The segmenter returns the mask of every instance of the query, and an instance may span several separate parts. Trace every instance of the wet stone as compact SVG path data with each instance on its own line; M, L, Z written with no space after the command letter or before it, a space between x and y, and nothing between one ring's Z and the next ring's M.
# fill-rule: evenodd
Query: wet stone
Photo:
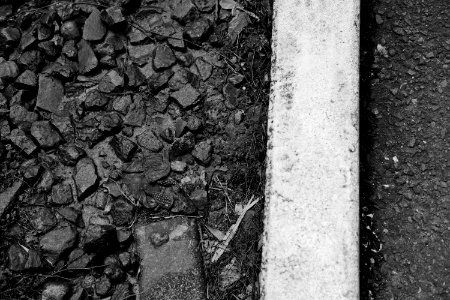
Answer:
M154 69L158 71L161 70L166 69L170 67L175 64L176 60L176 58L173 53L169 46L165 44L161 44L157 45L154 51L153 61L153 65Z
M55 227L57 223L57 220L53 212L49 208L41 206L34 206L36 207L31 207L27 213L28 218L31 224L36 231L41 232L46 232Z
M137 148L137 145L133 142L127 138L120 135L115 135L110 141L110 145L114 151L117 156L122 160L126 162L126 161L130 161L133 155Z
M83 29L83 39L87 41L99 41L103 39L107 31L107 30L102 21L100 11L95 8L93 8L91 13L87 19L86 20Z
M171 93L171 97L173 98L185 109L195 104L198 100L200 96L200 93L194 88L189 84L186 84L184 87L179 90L175 92Z
M101 92L108 93L115 92L124 87L124 78L123 76L119 74L117 70L111 70L101 79L99 83L98 90Z
M133 205L130 204L126 199L120 198L113 202L110 213L113 219L114 224L117 226L124 226L130 223L133 219L134 215L133 216L134 209Z
M37 148L37 147L31 139L27 137L25 133L22 130L18 129L13 129L11 132L11 136L10 138L12 143L29 155L33 153Z
M66 184L62 183L54 186L53 185L51 198L53 203L58 205L69 204L73 202L73 199L72 188L70 184Z
M52 77L48 77L44 75L39 75L39 89L38 93L36 106L44 110L49 111L54 113L57 112L60 104L64 95L64 87L59 80Z
M57 130L53 127L49 121L37 121L32 124L31 130L31 134L42 148L52 148L58 145L62 140L62 139Z
M79 192L79 196L82 198L86 197L89 194L94 190L98 182L98 177L95 165L93 161L89 158L83 158L76 164L76 171L75 180L77 188Z
M78 233L73 227L69 226L63 226L65 227L58 228L51 231L44 235L40 240L40 246L43 251L47 254L54 257L58 257L62 254L71 249L75 244L77 239Z
M78 44L78 52L79 72L82 74L86 74L96 69L98 65L98 60L95 54L90 45L87 41L83 40L81 40Z

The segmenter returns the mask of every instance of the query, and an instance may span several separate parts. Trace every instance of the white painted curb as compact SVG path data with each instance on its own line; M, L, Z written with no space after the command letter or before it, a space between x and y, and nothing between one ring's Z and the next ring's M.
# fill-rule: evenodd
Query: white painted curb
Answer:
M358 141L359 121L359 0L275 0L274 7L272 86L269 113L269 131L264 241L261 280L261 292L263 300L280 300L303 299L308 300L359 299L359 145Z

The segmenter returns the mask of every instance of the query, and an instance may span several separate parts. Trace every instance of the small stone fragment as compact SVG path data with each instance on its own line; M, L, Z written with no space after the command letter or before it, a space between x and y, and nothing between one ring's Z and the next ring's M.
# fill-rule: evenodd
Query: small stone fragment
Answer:
M45 170L43 174L37 187L38 191L41 192L49 192L54 182L54 177L53 173L49 170Z
M93 50L88 42L84 40L81 40L78 44L78 52L79 72L82 74L86 74L93 71L98 65L98 60Z
M112 286L110 280L105 276L101 276L95 284L95 290L97 295L102 296L107 296L110 291Z
M29 139L23 131L19 129L13 129L11 132L11 136L10 138L12 143L14 144L26 153L26 154L31 155L37 148L37 147L31 139Z
M244 75L237 73L235 73L231 75L230 76L227 81L234 85L237 86L242 83L245 78Z
M186 84L184 87L179 90L175 92L171 93L171 97L173 98L185 109L195 104L198 100L200 96L200 93L194 88L189 84Z
M165 44L161 44L157 45L154 52L153 61L153 65L154 69L158 71L159 70L166 69L172 66L176 62L176 58L169 46Z
M83 29L83 39L87 41L99 41L103 39L107 31L106 28L102 22L101 17L100 11L98 9L94 8L93 8L91 13L87 19L86 20Z
M194 19L196 14L196 8L194 4L193 4L191 0L181 0L176 6L172 14L172 18L183 24L184 24L188 21Z
M69 21L65 21L62 25L60 31L63 37L67 40L74 40L79 38L80 36L80 31L76 22L72 20L67 20Z
M38 119L38 115L36 113L28 111L26 108L21 105L12 105L10 108L9 115L11 122L19 128L26 131L30 130L33 123Z
M86 110L98 110L103 108L109 101L109 99L103 94L98 91L100 90L92 90L87 93L86 98L84 102L84 106Z
M123 76L118 73L117 70L111 70L101 79L99 83L98 90L101 92L108 93L115 92L120 89L124 87L124 80Z
M122 13L121 9L117 6L113 6L106 9L101 12L101 19L109 26L113 28L117 28L124 25L126 20Z
M93 161L89 158L83 158L77 163L76 168L75 182L81 198L85 197L92 192L98 182L98 177L95 165Z
M117 97L113 102L113 109L118 112L122 114L122 115L126 115L130 106L132 102L131 95L122 95L124 96Z
M199 57L201 58L196 59L195 64L197 68L199 74L203 81L205 81L212 75L213 67L210 63L206 62L203 58Z
M68 221L77 226L83 225L81 221L81 212L78 210L72 207L62 207L57 210L57 212L58 214Z
M8 188L0 194L0 217L2 216L5 211L12 202L16 200L23 185L23 181L20 180L15 182L12 186Z
M114 224L117 226L124 226L128 224L133 220L133 216L134 208L126 199L120 198L113 202L110 213L113 219Z
M170 171L170 164L167 159L163 155L156 153L151 153L145 157L144 163L145 177L149 182L154 182L169 175Z
M201 210L205 209L208 203L208 196L207 192L203 189L196 189L190 194L190 198L191 200L198 209Z
M143 148L150 151L154 152L158 152L159 151L163 148L163 144L161 142L150 130L146 130L141 134L136 137L137 144Z
M16 80L16 82L17 86L23 88L27 89L31 89L36 87L38 83L37 81L37 77L35 73L29 70L25 70Z
M16 44L20 41L21 35L21 33L19 29L15 27L5 27L0 30L0 33L4 39L7 45L12 45Z
M0 64L0 79L4 81L6 80L10 80L16 78L19 74L19 69L16 63L12 61L5 61L1 63Z
M202 12L210 12L215 8L216 4L216 0L193 0L196 7Z
M75 245L77 239L78 233L73 227L69 226L63 226L65 227L58 228L51 231L44 235L40 240L40 246L43 251L47 254L54 257L58 257L65 252L70 249Z
M174 73L175 72L169 69L162 72L151 75L149 79L148 80L148 85L151 90L156 93L164 87L172 76L173 76Z
M200 18L188 23L185 28L185 34L191 39L195 41L201 41L201 39L205 37L209 30L211 26L211 25L208 19L204 18Z
M75 145L71 144L63 146L59 147L58 155L62 164L69 166L75 166L79 159L84 156L86 155L85 151L81 148Z
M97 253L101 254L113 252L118 245L117 238L115 227L111 225L90 225L87 230L84 237L83 242L83 246L85 251L89 253Z
M63 54L69 58L72 59L76 58L78 54L78 50L77 48L74 40L68 40L63 46L62 50L62 54Z
M39 89L37 99L36 106L44 110L49 111L54 113L57 112L60 104L64 95L64 87L60 81L52 77L48 77L44 75L39 75Z
M66 184L63 183L53 186L52 191L52 201L53 203L58 205L69 204L73 202L73 199L72 188L70 184Z
M169 241L169 235L167 234L155 232L150 235L150 239L152 244L156 247L160 247L161 246Z
M49 121L37 121L32 124L31 130L31 134L36 140L41 147L46 148L51 148L57 146L62 140L62 139L57 130L53 127Z
M137 145L127 138L120 135L116 135L111 139L110 144L116 155L122 160L126 162L126 161L130 161L134 153L137 148Z
M172 162L171 163L171 168L173 171L181 173L185 171L187 166L186 162L180 161L174 161Z
M27 212L28 219L35 230L39 232L46 232L55 227L57 223L57 220L55 214L49 208L41 206L36 206L30 208Z
M67 283L61 282L51 282L46 284L42 293L41 300L64 300L69 293L70 289L70 287Z

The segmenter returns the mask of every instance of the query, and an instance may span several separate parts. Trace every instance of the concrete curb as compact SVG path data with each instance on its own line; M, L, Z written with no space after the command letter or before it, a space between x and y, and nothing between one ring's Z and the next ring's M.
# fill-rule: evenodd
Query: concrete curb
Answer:
M271 300L309 299L359 299L359 217L359 151L358 147L359 105L359 0L275 0L273 38L272 87L269 111L269 129L264 245L261 278L261 299Z

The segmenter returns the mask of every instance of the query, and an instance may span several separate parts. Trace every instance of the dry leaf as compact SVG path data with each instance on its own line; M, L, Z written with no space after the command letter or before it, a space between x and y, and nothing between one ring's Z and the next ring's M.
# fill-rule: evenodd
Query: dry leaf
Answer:
M249 23L250 21L248 14L244 11L238 10L236 14L233 18L229 23L228 34L230 38L233 43L235 42L238 36Z

